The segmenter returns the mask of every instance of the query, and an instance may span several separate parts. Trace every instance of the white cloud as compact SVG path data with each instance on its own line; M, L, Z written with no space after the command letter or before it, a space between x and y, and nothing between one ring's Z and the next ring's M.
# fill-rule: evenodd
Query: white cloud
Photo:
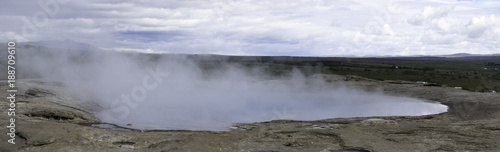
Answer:
M444 17L451 11L454 9L454 6L437 7L427 6L426 6L421 13L416 15L408 20L409 22L410 23L414 25L420 25L424 24L424 22L435 19L438 19Z
M490 14L498 14L500 10L493 8L498 4L494 1L447 1L435 0L419 1L415 0L397 1L384 0L378 1L348 1L344 0L334 1L327 0L301 1L245 1L241 0L183 1L170 0L166 1L128 1L122 0L104 1L91 0L87 1L72 1L59 7L59 12L48 20L46 26L36 27L37 33L32 35L22 35L25 24L19 18L24 17L32 21L33 14L44 11L35 3L20 1L7 1L4 6L12 6L0 11L0 19L13 23L0 25L0 40L6 40L15 36L25 38L20 40L33 40L70 39L91 44L105 48L122 48L126 50L142 50L183 53L209 53L247 55L281 55L336 56L413 55L424 55L454 53L468 51L478 53L489 53L499 49L500 26L498 16Z
M446 20L441 18L442 19L437 20L433 20L432 22L435 26L436 30L442 31L448 33L452 31L452 27L451 23Z
M467 28L468 32L468 36L471 38L479 38L486 34L489 34L494 33L494 28L497 28L499 25L497 21L496 20L494 15L492 15L488 16L475 17L468 23Z

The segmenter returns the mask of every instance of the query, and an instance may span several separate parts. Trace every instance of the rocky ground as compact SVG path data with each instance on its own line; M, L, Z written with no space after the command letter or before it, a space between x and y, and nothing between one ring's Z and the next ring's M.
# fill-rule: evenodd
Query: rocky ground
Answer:
M214 132L206 131L144 131L121 128L109 124L105 124L95 117L92 112L98 111L101 106L91 98L86 97L78 90L68 90L62 84L37 80L19 80L16 110L16 145L8 143L7 127L10 118L7 114L10 102L5 98L0 102L2 134L0 138L0 151L47 152L62 151L81 152L94 151L274 151L312 151L335 152L360 152L421 151L500 151L500 94L470 92L447 87L425 86L411 82L395 81L380 82L353 76L343 77L339 76L325 75L325 79L334 83L338 81L347 81L350 86L370 90L382 90L387 94L408 96L437 101L450 107L447 113L416 117L408 116L377 117L355 118L340 118L315 121L298 121L280 120L269 122L246 124L235 124L236 128L229 131ZM1 90L7 90L7 83L1 80L0 85ZM95 124L101 124L109 129L97 128ZM7 96L6 91L0 91L3 98Z

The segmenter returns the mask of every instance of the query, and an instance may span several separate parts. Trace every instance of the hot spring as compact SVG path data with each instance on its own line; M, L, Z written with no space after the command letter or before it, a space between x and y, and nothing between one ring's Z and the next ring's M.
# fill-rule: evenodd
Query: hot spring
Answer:
M134 107L126 106L129 111L126 115L115 107L100 112L96 115L105 122L136 129L199 130L209 130L216 131L227 130L235 123L244 123L261 122L280 119L299 120L315 120L344 117L394 116L417 116L441 113L447 111L447 106L438 103L412 98L386 95L379 92L370 92L332 84L328 84L320 80L309 81L300 76L285 80L257 80L238 77L226 77L222 79L203 80L195 79L187 79L180 77L170 76L158 87L147 92L147 98L137 103Z

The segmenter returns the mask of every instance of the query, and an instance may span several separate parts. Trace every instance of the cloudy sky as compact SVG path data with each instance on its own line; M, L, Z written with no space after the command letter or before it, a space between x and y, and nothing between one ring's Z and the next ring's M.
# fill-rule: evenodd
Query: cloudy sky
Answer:
M75 0L42 0L36 1L2 0L0 7L0 40L5 42L13 38L19 41L71 40L91 44L106 50L182 53L206 53L236 55L281 55L304 56L388 56L411 55L436 55L458 53L472 53L485 54L500 53L500 1L490 0L459 1L453 0L332 0L197 0L164 0L160 1L148 0L135 1L115 0L100 1L96 0L79 1Z

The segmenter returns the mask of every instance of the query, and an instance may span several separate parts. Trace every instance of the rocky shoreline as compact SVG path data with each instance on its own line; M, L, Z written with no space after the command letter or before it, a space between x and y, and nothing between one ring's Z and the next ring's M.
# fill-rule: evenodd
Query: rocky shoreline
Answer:
M212 131L154 130L143 131L124 128L104 123L94 116L93 112L99 110L102 105L83 95L78 95L79 90L66 90L62 84L33 79L19 79L16 110L16 144L12 145L6 141L10 138L4 133L0 138L0 151L107 151L291 151L357 152L418 151L500 151L500 94L471 92L447 87L425 86L411 82L393 81L376 81L353 76L344 77L325 75L326 81L348 81L350 86L370 90L381 90L386 94L412 97L441 102L449 107L448 112L439 114L423 116L401 116L350 118L338 118L314 121L303 121L279 120L268 122L244 124L234 124L234 128L229 131L216 132ZM10 102L5 100L0 105L2 112L0 126L9 126L7 111ZM7 90L6 82L1 80L0 89ZM6 90L1 92L2 96L7 96ZM4 132L9 130L4 127Z

